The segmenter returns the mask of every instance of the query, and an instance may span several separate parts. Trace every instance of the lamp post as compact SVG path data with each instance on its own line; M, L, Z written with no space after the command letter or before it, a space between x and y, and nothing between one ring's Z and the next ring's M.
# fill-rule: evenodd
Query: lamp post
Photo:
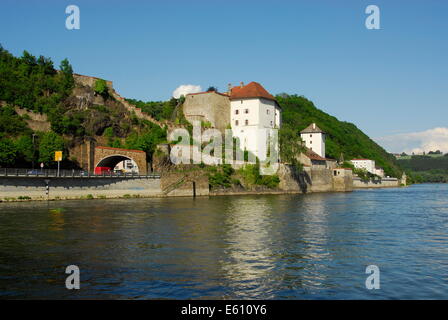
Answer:
M32 163L32 168L34 171L34 167L35 153L35 138L36 134L34 132L32 135L33 150Z

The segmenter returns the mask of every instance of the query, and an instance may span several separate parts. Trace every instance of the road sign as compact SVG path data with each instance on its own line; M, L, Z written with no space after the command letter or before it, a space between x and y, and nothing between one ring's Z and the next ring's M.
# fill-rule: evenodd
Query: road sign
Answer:
M55 151L55 161L62 161L62 151Z

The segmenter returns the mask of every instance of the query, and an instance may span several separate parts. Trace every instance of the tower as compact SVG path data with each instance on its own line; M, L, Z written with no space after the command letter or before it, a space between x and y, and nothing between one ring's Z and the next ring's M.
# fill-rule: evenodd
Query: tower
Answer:
M317 123L313 123L300 132L302 140L305 142L305 146L316 153L321 157L325 158L325 142L326 136L325 132L320 129L316 124Z

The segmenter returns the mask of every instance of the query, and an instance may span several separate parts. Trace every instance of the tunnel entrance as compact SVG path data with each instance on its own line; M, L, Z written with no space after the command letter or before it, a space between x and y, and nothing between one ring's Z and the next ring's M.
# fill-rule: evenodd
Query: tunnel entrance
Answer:
M132 158L121 155L112 155L103 159L95 166L94 173L99 174L112 172L129 173L139 173L139 168L136 162Z
M120 166L119 170L127 171L128 173L133 171L144 175L148 173L147 170L146 154L144 151L99 146L95 148L94 174L98 174L113 172L115 167L122 162L125 161L125 166L124 168Z

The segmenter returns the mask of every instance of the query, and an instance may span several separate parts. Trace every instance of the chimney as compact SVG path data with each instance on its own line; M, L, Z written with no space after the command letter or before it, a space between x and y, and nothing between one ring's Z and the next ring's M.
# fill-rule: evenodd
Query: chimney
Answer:
M241 80L240 85L241 88L244 87L244 84Z
M313 123L313 129L316 129L316 125L317 124Z
M231 93L232 85L231 83L228 83L228 93L230 94Z

